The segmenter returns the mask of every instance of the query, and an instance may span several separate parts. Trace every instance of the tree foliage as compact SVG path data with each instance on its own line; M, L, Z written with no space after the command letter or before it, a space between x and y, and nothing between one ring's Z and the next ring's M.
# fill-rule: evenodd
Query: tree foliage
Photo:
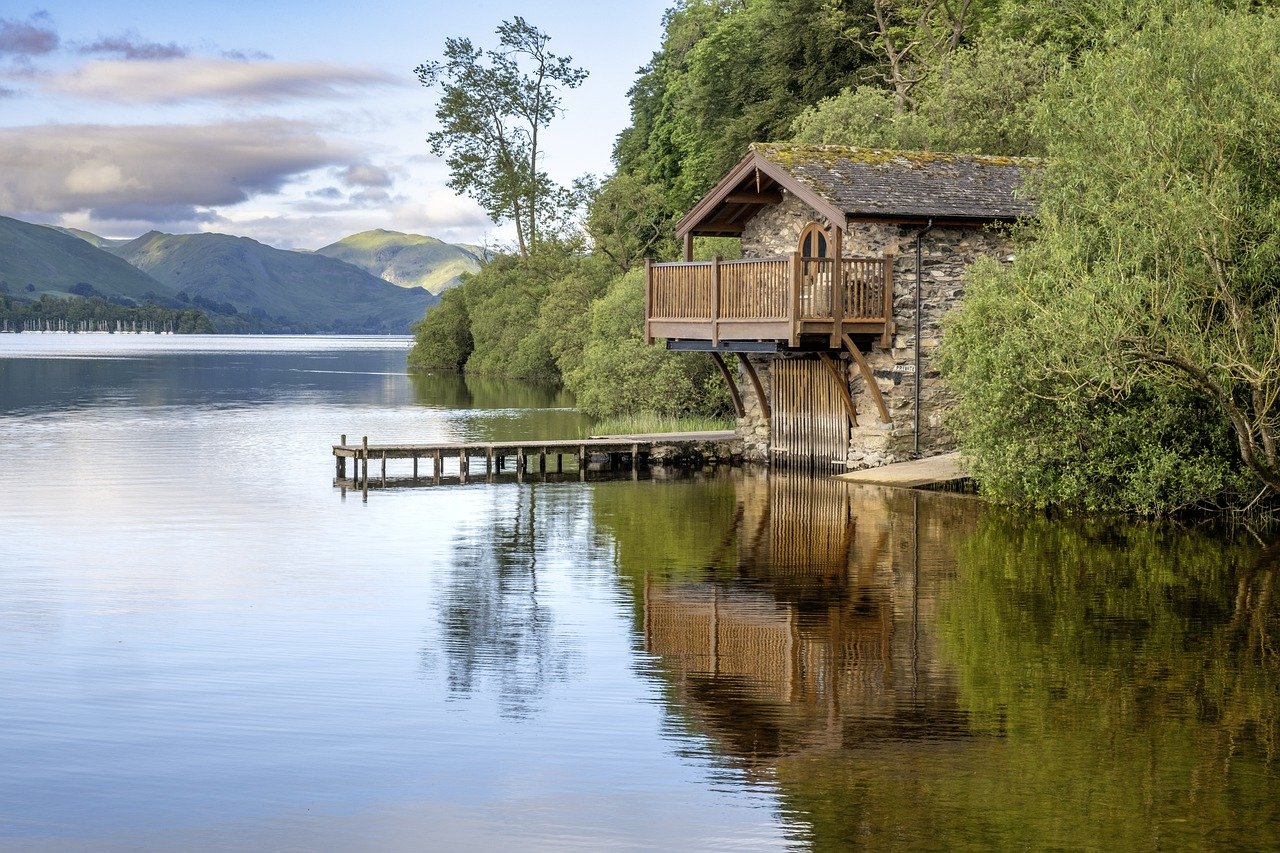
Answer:
M1271 59L1280 48L1280 20L1270 13L1222 11L1203 3L1147 19L1143 26L1083 55L1074 70L1046 90L1037 121L1051 157L1038 189L1041 203L1038 225L1027 232L1012 267L985 264L973 270L964 307L949 325L943 366L962 399L955 423L960 440L986 488L1018 501L1158 512L1217 496L1252 481L1280 490L1275 435L1280 426L1280 295L1276 271L1280 244L1280 171L1273 145L1280 132L1280 70ZM1109 475L1085 481L1081 463Z
M548 52L549 36L518 16L498 26L499 48L484 51L465 38L446 38L443 62L429 62L414 69L423 86L442 86L442 95L435 114L442 127L427 137L434 153L445 157L450 170L450 187L477 200L495 222L510 220L515 226L520 254L527 257L537 246L549 223L558 222L566 208L577 207L572 191L555 184L540 166L540 132L560 113L560 90L579 87L588 72L572 66L572 59Z
M643 336L644 280L642 270L635 270L613 281L606 294L591 306L587 338L579 362L565 372L566 385L576 396L580 408L593 416L606 416L639 411L651 411L668 415L697 413L724 414L728 409L727 391L711 359L700 353L672 353L659 346L646 345Z

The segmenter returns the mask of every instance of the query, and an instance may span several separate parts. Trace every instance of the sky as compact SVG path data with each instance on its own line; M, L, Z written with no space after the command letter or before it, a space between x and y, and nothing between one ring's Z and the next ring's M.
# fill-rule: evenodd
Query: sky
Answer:
M435 236L448 241L501 245L512 239L510 226L493 224L477 204L447 188L448 169L424 140L434 128L438 91L423 87L412 72L418 64L441 59L445 38L464 35L482 47L495 46L497 24L518 14L551 36L550 49L590 72L581 88L563 93L564 114L545 135L543 167L560 183L587 173L606 175L615 136L630 122L626 90L660 43L662 13L671 0L630 0L620 3L469 0L449 4L398 0L367 4L259 0L192 3L187 0L74 0L22 7L22 0L0 3L0 215L84 229L108 237L133 237L153 229L171 233L216 232L246 236L283 248L315 249L358 231L381 228Z

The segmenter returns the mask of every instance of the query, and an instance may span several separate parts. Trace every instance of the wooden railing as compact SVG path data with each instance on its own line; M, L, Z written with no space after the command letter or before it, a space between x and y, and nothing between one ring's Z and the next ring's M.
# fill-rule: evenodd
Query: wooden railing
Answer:
M649 317L669 319L694 319L711 320L713 316L712 282L713 262L696 262L679 264L653 264L649 276L651 283L649 289L651 295Z
M847 323L888 325L892 312L892 258L844 258L839 261L829 258L807 258L794 254L770 258L682 263L648 263L646 269L646 338L658 336L712 340L739 340L788 339L796 346L800 333L828 332L837 339ZM840 298L832 300L833 290Z
M728 261L719 263L719 305L721 319L769 319L786 320L789 315L787 298L790 288L791 274L790 265L786 259L769 258Z

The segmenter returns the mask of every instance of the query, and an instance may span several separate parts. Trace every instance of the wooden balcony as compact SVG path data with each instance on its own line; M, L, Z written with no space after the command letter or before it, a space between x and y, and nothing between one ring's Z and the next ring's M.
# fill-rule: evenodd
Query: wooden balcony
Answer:
M693 345L678 348L735 349L734 342L754 342L792 348L840 348L842 335L855 337L879 336L886 347L892 330L892 258L807 258L795 253L771 258L681 263L648 263L646 269L646 340L651 343L656 337Z

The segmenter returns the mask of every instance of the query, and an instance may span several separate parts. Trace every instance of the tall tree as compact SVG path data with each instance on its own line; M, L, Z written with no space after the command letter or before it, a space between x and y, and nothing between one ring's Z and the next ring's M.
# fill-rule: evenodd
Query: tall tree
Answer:
M586 70L572 66L572 58L559 56L546 50L550 37L518 16L498 26L499 48L484 50L465 38L446 38L443 62L422 63L414 72L426 87L442 86L443 94L435 112L441 128L427 137L434 153L444 157L450 169L450 187L477 200L495 222L510 220L515 226L520 254L525 258L536 247L548 221L557 219L557 210L572 202L573 191L555 184L540 166L540 134L561 112L560 90L576 88L587 78Z

